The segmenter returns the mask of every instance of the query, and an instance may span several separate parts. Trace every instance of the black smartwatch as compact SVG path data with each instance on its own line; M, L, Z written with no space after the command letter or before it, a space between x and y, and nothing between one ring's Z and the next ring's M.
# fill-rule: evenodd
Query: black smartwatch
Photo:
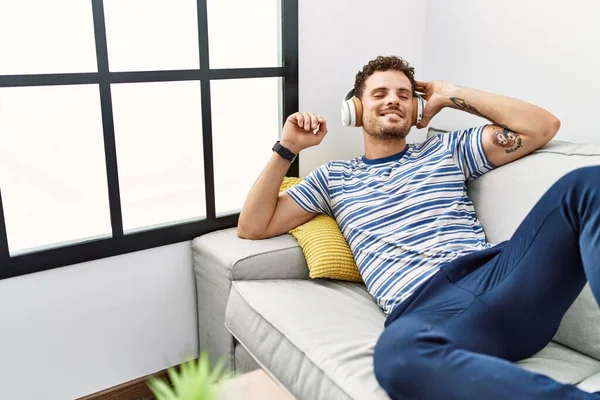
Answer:
M283 158L292 162L294 161L297 155L285 147L280 144L280 141L277 141L273 147L272 149L273 151L278 153Z

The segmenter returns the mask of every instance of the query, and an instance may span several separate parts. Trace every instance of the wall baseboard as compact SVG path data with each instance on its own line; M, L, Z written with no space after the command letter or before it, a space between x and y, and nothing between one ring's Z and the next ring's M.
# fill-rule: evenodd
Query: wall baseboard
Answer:
M118 385L75 400L155 400L155 398L147 384L149 377L155 377L168 380L167 370L166 369L153 374L152 374Z

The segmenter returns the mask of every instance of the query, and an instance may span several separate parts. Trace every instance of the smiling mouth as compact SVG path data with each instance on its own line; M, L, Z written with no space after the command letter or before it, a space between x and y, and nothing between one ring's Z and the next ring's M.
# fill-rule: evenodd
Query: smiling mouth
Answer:
M392 118L403 118L403 116L398 112L388 112L380 114L381 117Z

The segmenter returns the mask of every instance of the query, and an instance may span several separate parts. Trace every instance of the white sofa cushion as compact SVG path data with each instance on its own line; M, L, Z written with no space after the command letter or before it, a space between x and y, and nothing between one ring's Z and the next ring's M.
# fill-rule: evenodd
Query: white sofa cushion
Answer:
M565 315L558 331L554 338L555 341L562 343L571 348L600 360L600 313L598 305L588 284L581 293L574 303Z
M598 373L594 375L584 380L584 381L577 385L580 389L590 392L600 391L600 373Z
M234 282L226 314L226 326L236 339L298 399L330 400L343 399L390 399L379 385L373 373L372 356L375 344L383 329L385 316L365 289L363 284L323 280L308 281L302 280L264 280Z
M600 145L592 144L576 144L558 141L552 141L543 148L523 158L494 170L471 182L468 187L468 194L474 205L478 217L484 228L488 242L497 243L509 239L522 220L551 185L571 170L589 165L600 165ZM582 293L564 317L559 330L554 340L587 355L600 359L600 310L588 286Z
M373 372L373 353L375 345L384 328L385 316L361 284L321 280L264 280L254 281L234 282L226 314L226 325L229 330L254 358L298 399L389 399L377 382ZM556 343L551 344L533 357L518 363L523 367L546 375L565 383L576 384L600 372L600 362ZM588 390L600 390L600 380L597 384L587 384Z
M518 362L520 366L529 370L535 372L549 376L562 383L569 384L577 384L600 372L600 361L572 350L558 343L552 342L532 357ZM600 381L599 384L594 386L594 390L600 390Z

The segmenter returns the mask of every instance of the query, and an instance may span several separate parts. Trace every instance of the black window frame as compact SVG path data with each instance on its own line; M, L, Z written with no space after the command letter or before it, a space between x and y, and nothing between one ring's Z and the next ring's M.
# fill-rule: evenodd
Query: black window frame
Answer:
M0 88L32 86L95 84L99 86L100 94L109 203L112 232L112 238L94 240L14 256L10 257L1 188L0 186L0 279L8 278L156 247L190 240L205 233L236 226L239 213L216 218L212 140L211 97L210 80L222 79L281 77L283 85L283 108L284 117L298 111L298 0L281 0L282 67L219 69L211 69L209 62L208 26L206 0L197 0L197 9L200 69L126 72L109 72L107 44L103 0L91 0L92 6L98 73L76 73L9 75L0 75ZM203 143L207 217L203 220L133 233L125 235L123 229L111 93L111 83L164 82L166 81L201 81L201 92ZM288 171L287 176L298 176L299 168L298 156Z

